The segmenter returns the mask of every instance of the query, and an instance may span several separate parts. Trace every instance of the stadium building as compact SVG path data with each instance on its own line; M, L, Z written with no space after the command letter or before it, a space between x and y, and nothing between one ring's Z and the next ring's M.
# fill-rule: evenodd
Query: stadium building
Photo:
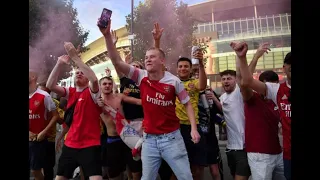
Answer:
M247 58L250 63L256 50L261 43L267 42L271 44L271 52L263 56L258 62L256 70L255 77L265 70L273 70L279 74L280 79L286 78L282 72L282 68L284 56L291 50L291 0L210 0L197 4L189 5L189 10L195 19L197 28L194 35L199 43L205 43L208 47L205 56L207 58L206 71L208 75L208 81L213 89L221 94L221 86L219 72L229 69L235 70L235 54L232 50L229 45L231 41L246 41L249 48ZM103 36L95 41L88 45L89 50L85 52L81 55L86 64L90 65L96 73L99 78L103 76L105 67L110 67L113 77L117 76L111 63L108 59ZM118 42L116 46L123 58L129 52L130 46L129 34L126 28L122 27L116 31L119 38ZM68 80L64 80L66 84L73 84ZM118 84L118 79L115 80Z
M229 45L231 41L247 41L249 50L247 54L248 64L251 60L256 50L261 43L267 42L271 44L270 50L272 51L260 58L257 64L255 76L256 78L262 71L271 69L279 73L280 79L286 78L282 72L283 60L285 56L291 49L291 0L214 0L188 6L190 11L196 20L197 24L197 29L194 34L199 42L205 43L209 46L206 55L207 59L206 70L211 83L211 87L215 89L219 92L221 89L220 76L217 74L227 69L231 69L235 70L235 54Z

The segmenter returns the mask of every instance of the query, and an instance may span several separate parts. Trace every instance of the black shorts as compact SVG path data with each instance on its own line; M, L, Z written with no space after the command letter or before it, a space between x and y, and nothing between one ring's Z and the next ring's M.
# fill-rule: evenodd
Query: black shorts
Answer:
M45 167L46 163L46 150L48 141L46 140L44 140L40 142L36 141L29 141L29 168L32 170L40 170Z
M46 153L46 167L51 168L53 168L55 166L55 162L56 158L55 159L56 154L55 147L55 142L49 142L51 141L47 142Z
M206 157L206 162L207 166L218 163L219 155L220 155L219 152L220 152L217 138L214 130L210 132L205 134L203 133L202 132L201 139L204 141L206 153L204 154L208 157Z
M48 141L47 143L46 152L46 156L45 161L46 161L44 169L43 167L44 176L44 180L52 180L54 177L54 169L53 169L55 165L55 159L56 154L55 149L55 142Z
M101 155L102 163L102 167L107 167L107 136L105 135L101 135Z
M57 176L62 176L66 178L71 179L73 175L74 170L78 167L81 166L83 170L84 175L87 177L98 175L102 176L101 153L101 146L93 146L79 149L67 147L65 144L62 149L62 151L58 164Z
M132 173L141 172L142 170L142 164L141 160L137 161L133 160L131 149L123 142L119 136L109 136L107 141L108 143L107 158L107 162L108 172L109 178L113 178L119 176L122 172L126 170L126 165L128 165Z
M206 146L205 142L203 138L200 138L200 140L197 144L193 143L191 135L191 125L187 125L181 124L180 127L181 134L184 140L184 141L188 155L189 161L191 165L195 165L206 166L207 164ZM200 128L198 128L198 131L201 137L202 137L202 133L200 130Z
M249 177L251 174L250 168L248 162L247 156L247 152L244 150L234 150L226 149L227 160L230 171L230 172L232 175L233 176L237 175L241 176L245 176Z

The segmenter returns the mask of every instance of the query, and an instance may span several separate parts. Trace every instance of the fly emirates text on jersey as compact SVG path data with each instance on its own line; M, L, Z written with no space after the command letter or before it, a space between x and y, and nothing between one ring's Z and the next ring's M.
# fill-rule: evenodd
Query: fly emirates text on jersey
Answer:
M285 112L286 116L287 117L291 118L291 104L280 103L281 109L282 110Z
M149 97L151 96L147 95L147 102L149 102L157 105L164 106L168 106L173 105L173 101L171 100L167 101L163 99L165 99L165 95L162 94L157 92L156 95L156 97Z
M29 109L29 119L40 119L40 115L38 114L34 114L33 115L32 110Z

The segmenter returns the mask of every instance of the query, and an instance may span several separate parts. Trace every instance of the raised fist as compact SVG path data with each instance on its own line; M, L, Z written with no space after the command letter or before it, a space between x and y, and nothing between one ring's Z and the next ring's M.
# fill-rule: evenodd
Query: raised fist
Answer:
M230 45L231 47L235 52L239 58L247 56L246 55L248 50L248 46L246 42L231 42Z

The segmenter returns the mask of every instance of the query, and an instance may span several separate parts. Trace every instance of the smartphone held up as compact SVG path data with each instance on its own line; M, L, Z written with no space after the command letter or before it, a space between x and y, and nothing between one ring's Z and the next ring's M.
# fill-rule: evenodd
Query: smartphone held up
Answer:
M193 65L199 64L199 59L197 59L193 57L195 52L201 49L197 46L193 46L191 51L191 55L192 59L191 60Z
M101 14L101 18L100 16L98 23L98 26L102 28L106 28L110 22L111 17L112 13L112 11L108 9L104 8Z

